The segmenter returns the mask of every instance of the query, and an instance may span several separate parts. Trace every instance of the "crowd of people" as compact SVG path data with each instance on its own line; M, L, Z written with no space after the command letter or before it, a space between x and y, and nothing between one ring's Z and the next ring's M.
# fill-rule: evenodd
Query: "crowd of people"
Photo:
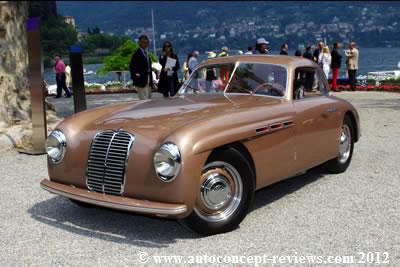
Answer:
M309 59L320 65L327 79L332 74L331 90L337 90L337 82L339 75L340 68L342 67L342 45L338 42L333 44L331 50L328 45L321 41L313 51L313 45L309 44L306 47L304 52L299 49L295 51L294 56ZM356 86L356 75L358 68L359 51L355 42L351 42L348 48L343 51L345 59L346 72L350 86L350 89L354 91ZM247 51L243 53L240 49L237 54L242 54L249 55L253 54L260 55L269 55L271 50L268 41L264 38L257 38L255 46L248 46ZM192 71L198 63L199 51L194 51L188 55L183 65L183 75L184 79L187 79ZM223 57L229 55L229 48L225 46L221 48L221 52L212 51L208 52L208 58ZM281 45L279 55L289 55L289 44L286 42ZM163 85L161 85L160 89L166 91Z
M148 53L149 39L145 34L138 38L139 49L132 55L129 67L132 82L136 89L140 99L151 99L152 92L156 87L157 80L157 90L167 98L174 96L179 88L180 85L177 72L181 70L179 59L170 41L165 41L163 45L161 54L158 61L162 68L155 74L152 67L152 63ZM320 42L314 50L311 44L307 45L303 53L299 48L295 51L294 56L309 59L320 65L327 79L332 70L332 84L331 89L336 91L339 72L342 65L341 43L334 43L331 51L326 43ZM344 50L344 55L346 59L346 69L351 90L355 91L356 81L356 74L358 67L359 52L355 42L351 42L348 48ZM64 90L67 98L71 96L71 92L67 86L69 73L66 66L58 55L54 57L57 86L57 98L62 96L62 90ZM264 38L258 38L254 46L248 46L246 53L240 50L236 54L254 55L269 55L271 50L268 41ZM183 80L187 80L199 62L199 51L193 51L187 55L186 59L182 64ZM228 47L224 46L219 53L212 51L208 52L208 59L212 58L229 56L229 51ZM289 55L289 43L282 43L280 50L279 55Z

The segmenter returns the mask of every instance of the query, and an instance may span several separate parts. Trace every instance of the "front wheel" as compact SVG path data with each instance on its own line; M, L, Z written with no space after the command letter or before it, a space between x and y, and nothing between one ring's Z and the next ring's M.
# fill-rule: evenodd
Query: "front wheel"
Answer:
M191 229L203 235L211 235L230 231L236 228L245 217L254 199L254 175L251 166L245 157L232 147L211 157L203 168L200 180L200 186L197 199L192 214L183 221Z
M344 119L341 129L341 132L339 138L339 155L335 158L327 162L326 166L328 170L333 173L341 173L345 171L348 167L351 161L353 152L355 134L354 136L354 126L350 118L347 115Z

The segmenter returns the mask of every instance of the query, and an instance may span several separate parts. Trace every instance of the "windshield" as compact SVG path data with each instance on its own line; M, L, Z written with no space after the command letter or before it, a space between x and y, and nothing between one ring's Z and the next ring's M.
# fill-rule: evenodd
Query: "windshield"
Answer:
M284 96L286 92L287 82L287 70L285 67L277 65L261 63L250 63L240 62L236 68L233 63L208 65L195 70L190 77L183 85L178 94L223 94L226 87L225 93L240 94L250 94L276 96Z

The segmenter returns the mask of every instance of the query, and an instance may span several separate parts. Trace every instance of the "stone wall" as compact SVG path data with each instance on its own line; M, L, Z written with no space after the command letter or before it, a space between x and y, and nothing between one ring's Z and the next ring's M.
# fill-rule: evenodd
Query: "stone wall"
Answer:
M31 144L32 127L31 120L31 106L28 76L28 61L27 38L25 23L28 16L28 1L20 1L16 2L8 1L0 1L0 99L0 149L17 147L18 148L29 148ZM50 130L59 120L52 111L48 110L48 125Z
M0 1L0 28L4 33L1 41L0 54L0 88L0 123L11 125L17 122L29 120L30 104L27 74L28 68L27 40L26 35L25 23L28 13L28 6L27 2L22 2Z

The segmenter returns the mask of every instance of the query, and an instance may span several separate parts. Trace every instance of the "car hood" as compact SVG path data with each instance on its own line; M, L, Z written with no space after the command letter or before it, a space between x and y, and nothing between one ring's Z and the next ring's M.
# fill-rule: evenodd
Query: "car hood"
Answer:
M247 109L261 105L274 105L283 101L275 98L265 97L238 95L234 96L214 95L198 95L194 96L176 97L172 99L157 99L142 101L137 101L133 103L118 104L94 109L79 113L66 120L65 123L71 126L92 132L96 132L107 129L117 130L121 129L136 134L153 139L163 139L175 130L196 121L202 120L206 123L208 118L226 114L232 114L243 109ZM80 126L77 126L77 122L80 122Z

